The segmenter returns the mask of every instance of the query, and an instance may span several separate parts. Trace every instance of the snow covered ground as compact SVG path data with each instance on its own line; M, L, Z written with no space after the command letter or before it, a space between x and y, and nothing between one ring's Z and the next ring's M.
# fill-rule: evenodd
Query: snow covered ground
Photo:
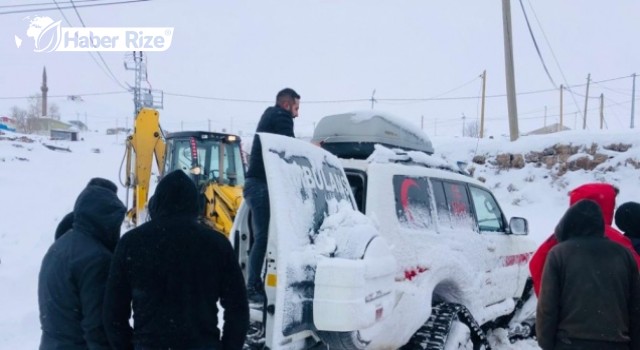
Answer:
M120 168L124 152L124 137L92 133L81 134L85 141L73 142L53 141L38 136L29 136L33 143L6 139L22 135L7 133L0 137L0 296L0 349L34 349L38 347L40 335L37 300L37 279L42 257L53 240L55 227L65 214L71 211L76 197L91 177L101 176L120 184ZM548 236L568 205L567 191L581 184L596 181L608 181L621 188L618 203L631 200L640 201L640 171L624 163L627 158L640 159L640 140L637 132L592 131L588 132L572 131L553 135L523 137L513 144L506 139L432 138L436 153L444 155L448 160L464 160L470 163L474 155L493 155L506 152L540 151L559 142L590 146L593 141L601 146L621 142L634 145L628 151L617 155L612 153L606 164L614 167L615 171L574 171L556 179L545 167L536 168L531 163L518 170L497 170L489 165L476 165L475 176L484 176L508 216L521 216L529 219L531 236L538 243ZM498 333L494 338L495 349L539 349L531 339L514 344L500 344ZM44 144L67 148L72 152L49 150ZM119 195L124 202L126 190L120 186Z

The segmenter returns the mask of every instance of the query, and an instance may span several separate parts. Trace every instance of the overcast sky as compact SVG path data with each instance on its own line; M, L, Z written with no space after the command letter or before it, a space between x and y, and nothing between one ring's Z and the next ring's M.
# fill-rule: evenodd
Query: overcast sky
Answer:
M423 116L425 132L440 135L461 135L464 114L466 123L478 120L480 114L481 72L487 71L487 96L502 95L506 93L502 12L501 1L460 0L456 1L299 1L255 1L155 0L147 2L77 9L88 27L175 27L173 42L168 51L148 53L148 74L151 87L170 93L224 98L272 101L279 88L292 87L302 95L301 116L295 121L298 135L310 135L315 122L325 115L372 108L369 101L342 103L315 103L311 102L370 98L375 88L376 108L395 114L420 126ZM575 85L574 94L564 93L565 126L581 128L587 73L595 81L623 78L591 85L587 119L589 129L599 128L599 94L604 93L605 125L610 129L628 128L631 114L632 73L640 73L640 2L630 0L606 1L523 0L535 38L556 87L546 75L531 38L519 1L511 1L516 81L520 131L525 132L543 126L546 105L548 125L559 120L559 84ZM31 16L47 16L68 26L59 10L0 15L0 114L8 115L12 106L26 107L26 99L6 99L39 93L42 66L47 66L49 94L61 96L123 91L94 61L88 53L74 52L35 53L26 32ZM213 130L252 132L263 110L272 103L225 102L165 95L160 121L167 130L207 129L209 119ZM62 120L86 119L92 129L131 125L133 102L130 93L83 97L81 104L62 97L49 99L61 107ZM508 134L506 97L486 98L487 135ZM133 84L134 73L123 68L124 52L102 52L102 56L121 84ZM5 7L45 1L1 0L0 13L29 7ZM81 24L73 10L63 10L73 27ZM383 101L387 99L467 98L463 99L422 101ZM24 39L26 44L16 49L14 34ZM56 7L52 4L33 8Z

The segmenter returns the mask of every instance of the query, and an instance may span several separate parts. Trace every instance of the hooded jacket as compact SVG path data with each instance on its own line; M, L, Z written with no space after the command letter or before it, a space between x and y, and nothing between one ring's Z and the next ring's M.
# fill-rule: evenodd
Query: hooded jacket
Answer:
M59 238L65 233L71 229L73 225L74 215L73 211L65 215L57 227L55 233L55 241ZM117 194L117 187L114 183L109 180L102 178L97 177L92 179L88 182L87 186L96 186L103 187L112 191Z
M285 136L294 137L294 126L292 113L276 105L266 109L259 122L257 127L252 146L251 155L249 159L249 165L246 177L259 179L266 182L266 177L260 139L258 133L263 132L277 134Z
M104 330L102 320L102 307L105 287L112 254L120 235L120 227L124 219L126 208L113 191L94 185L85 188L76 200L74 207L74 218L71 230L55 241L44 256L39 274L38 297L42 335L40 349L79 349L108 349L109 345Z
M615 223L618 228L624 232L624 235L630 239L636 252L640 254L640 203L634 202L626 202L617 209L615 215Z
M585 342L585 348L607 349L606 343L629 344L629 349L640 349L640 276L637 265L630 250L605 238L605 222L598 204L590 200L581 200L570 207L560 221L555 230L555 235L559 243L550 250L544 269L536 316L536 332L539 345L545 350L556 349L556 343Z
M199 348L233 350L242 349L248 327L249 313L243 276L230 243L224 235L198 223L198 193L194 183L183 171L177 170L166 175L159 183L149 203L149 211L151 220L125 234L118 245L111 265L105 302L104 320L110 343L114 349L131 349L135 346L154 348L173 348L184 349ZM218 300L224 309L224 324L222 338L217 327ZM129 327L132 308L135 328Z
M588 199L597 203L601 210L605 225L605 236L612 241L628 248L631 252L639 267L640 267L640 256L636 253L630 240L622 235L622 234L611 226L613 219L615 204L616 190L612 185L604 183L590 183L578 187L570 192L570 207L582 199ZM548 253L558 242L556 237L553 233L537 250L530 260L529 267L536 295L539 294L543 269Z

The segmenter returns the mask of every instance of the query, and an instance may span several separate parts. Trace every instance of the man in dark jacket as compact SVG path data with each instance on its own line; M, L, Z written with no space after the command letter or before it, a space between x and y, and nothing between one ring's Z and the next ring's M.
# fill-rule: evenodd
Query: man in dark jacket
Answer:
M267 245L270 214L269 197L260 139L257 134L262 132L294 137L293 119L298 116L300 97L293 89L287 88L280 91L276 97L276 105L265 110L258 124L252 147L243 195L251 211L252 216L253 242L249 255L247 290L249 301L253 309L263 307L265 301L264 286L261 276Z
M249 322L249 313L243 276L230 243L225 236L198 222L198 192L192 180L180 169L166 175L159 183L149 203L149 211L151 220L123 235L116 249L108 278L104 316L105 326L110 343L114 349L157 349L240 350L243 346ZM218 300L224 309L224 324L221 338L217 322ZM129 324L132 310L134 322L133 330Z
M113 191L100 186L88 185L77 198L74 208L74 218L71 230L55 241L44 257L39 275L38 296L42 334L40 350L50 349L109 349L109 345L102 322L102 311L104 292L112 254L120 235L120 227L124 219L126 208Z
M55 232L55 240L61 237L61 236L72 228L73 224L74 213L72 211L64 216L60 223L58 225ZM103 187L108 189L112 191L117 194L117 186L112 182L106 179L102 178L93 178L88 182L87 186L91 186L93 185Z
M619 229L623 231L625 236L630 239L636 252L640 255L640 203L634 202L627 202L619 206L615 214L615 223Z
M550 250L544 269L536 316L536 331L539 345L545 350L562 350L566 349L595 350L640 349L640 277L635 259L629 250L605 237L605 223L599 205L592 200L581 200L569 208L556 228L555 235L559 243Z

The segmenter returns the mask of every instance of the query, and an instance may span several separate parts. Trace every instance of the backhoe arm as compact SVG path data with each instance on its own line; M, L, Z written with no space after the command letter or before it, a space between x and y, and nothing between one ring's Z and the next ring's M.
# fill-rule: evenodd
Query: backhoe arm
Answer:
M164 171L164 161L166 144L163 137L159 122L159 115L158 111L153 109L142 108L135 119L133 134L128 137L127 142L126 162L127 168L126 186L133 189L133 204L127 215L128 222L134 225L144 222L144 218L142 214L145 210L148 198L152 165L152 160L155 154L156 163L159 173L162 175Z

